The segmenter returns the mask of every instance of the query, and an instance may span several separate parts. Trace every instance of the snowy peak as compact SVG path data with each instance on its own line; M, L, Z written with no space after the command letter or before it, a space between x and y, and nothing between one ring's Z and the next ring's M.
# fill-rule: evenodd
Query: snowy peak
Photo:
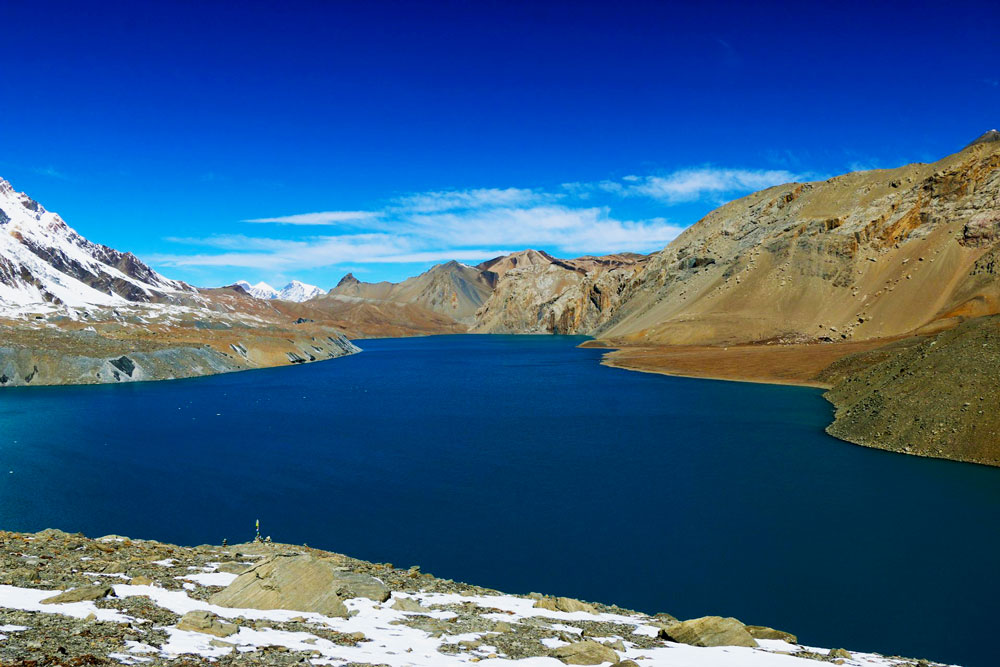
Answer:
M255 285L251 285L247 280L239 280L234 284L240 287L251 296L262 299L270 299L277 298L278 291L265 282L260 282Z
M278 292L277 298L297 302L302 302L325 293L319 287L303 283L294 279Z
M235 283L251 296L261 299L278 299L299 302L304 301L324 293L319 287L294 280L287 284L279 291L265 282L260 282L253 286L247 280L240 280Z
M192 289L182 283L164 278L130 253L123 253L108 247L90 242L71 228L56 214L48 211L40 204L24 193L16 191L8 181L0 179L0 313L41 305L72 308L122 304L130 302L155 302L172 300L171 294Z

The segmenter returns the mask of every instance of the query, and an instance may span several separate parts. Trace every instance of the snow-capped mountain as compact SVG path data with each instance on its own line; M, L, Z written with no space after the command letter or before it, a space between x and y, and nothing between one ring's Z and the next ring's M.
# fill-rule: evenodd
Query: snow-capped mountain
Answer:
M278 290L277 290L265 282L260 282L255 285L251 285L247 280L239 280L234 285L241 287L250 295L256 298L265 299L273 299L278 297Z
M0 311L45 304L75 308L93 305L104 306L138 302L156 302L168 300L170 295L194 290L186 284L163 277L130 253L125 253L88 241L67 225L58 214L48 211L24 193L16 192L8 181L0 179Z
M314 297L326 293L318 287L294 280L284 286L281 290L277 290L264 282L260 282L253 286L247 280L241 280L234 283L253 297L264 299L278 299L298 302L302 302Z
M294 279L279 291L277 298L297 302L302 302L314 297L326 293L316 286L303 283Z

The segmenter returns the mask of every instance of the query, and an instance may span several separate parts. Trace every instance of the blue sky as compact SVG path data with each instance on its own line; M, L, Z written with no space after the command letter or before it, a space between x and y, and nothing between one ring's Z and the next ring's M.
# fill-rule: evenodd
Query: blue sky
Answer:
M167 275L205 286L245 279L282 283L294 277L329 288L348 270L365 280L400 279L451 257L472 263L501 252L536 246L562 256L627 250L652 252L718 204L769 184L940 158L1000 123L1000 3L942 3L382 2L3 3L0 174L93 240L136 253Z

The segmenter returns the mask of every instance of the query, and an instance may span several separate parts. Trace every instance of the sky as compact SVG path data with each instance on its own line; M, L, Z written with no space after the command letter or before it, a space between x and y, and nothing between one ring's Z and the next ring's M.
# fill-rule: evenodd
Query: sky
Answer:
M958 150L1000 122L1000 3L750 3L465 1L62 3L4 2L0 68L0 174L94 241L133 252L167 276L203 286L263 280L279 286L294 278L329 289L348 271L367 281L404 279L450 258L471 264L530 246L560 256L658 250L718 204L782 182L823 179L843 172L933 161Z

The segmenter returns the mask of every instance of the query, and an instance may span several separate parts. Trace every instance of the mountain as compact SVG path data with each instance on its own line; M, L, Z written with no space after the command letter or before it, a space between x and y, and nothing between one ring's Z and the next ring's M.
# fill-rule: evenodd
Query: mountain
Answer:
M248 281L240 280L233 284L239 286L250 296L261 299L273 299L278 297L278 291L266 282L260 282L252 286Z
M608 318L589 332L618 348L611 362L636 369L733 378L781 378L829 387L828 398L838 409L829 433L853 443L913 454L1000 465L1000 423L987 402L1000 390L1000 145L1000 133L991 130L959 152L933 163L852 173L818 182L780 185L731 202L710 213L650 260L623 288L622 302Z
M955 324L962 319L1000 311L1000 283L997 279L1000 232L1000 141L984 140L934 163L852 173L818 182L782 184L737 200L716 209L651 258L644 269L625 286L622 306L593 333L623 344L709 344L817 342L882 339Z
M249 297L244 286L216 289L200 289L163 277L133 255L88 241L42 205L0 179L0 386L103 383L176 378L327 359L358 351L336 327L323 322L304 322L282 301L267 302ZM288 295L297 296L309 293L308 286L292 283Z
M594 330L611 316L620 305L625 285L643 270L648 257L642 255L627 253L598 257L588 256L566 260L555 258L544 252L530 249L484 262L476 268L495 276L494 289L477 313L472 330L485 333L587 333Z
M274 298L297 302L302 302L323 294L323 290L316 286L303 283L297 280L293 280L282 288Z
M323 290L313 285L309 285L296 280L291 281L280 290L274 288L264 281L252 286L247 280L240 280L233 284L243 289L250 296L261 299L278 299L297 302L302 302L320 295L324 294Z
M0 310L11 312L23 307L76 308L91 306L111 306L128 303L177 302L185 300L195 290L183 283L165 278L130 253L125 253L88 241L67 225L58 214L50 212L24 193L16 192L8 181L0 179Z
M351 274L346 275L328 295L332 297L345 297L373 302L385 302L416 305L460 323L471 324L478 309L491 294L495 277L480 267L473 267L454 260L435 266L421 274L398 283L383 282L375 283L361 282Z

